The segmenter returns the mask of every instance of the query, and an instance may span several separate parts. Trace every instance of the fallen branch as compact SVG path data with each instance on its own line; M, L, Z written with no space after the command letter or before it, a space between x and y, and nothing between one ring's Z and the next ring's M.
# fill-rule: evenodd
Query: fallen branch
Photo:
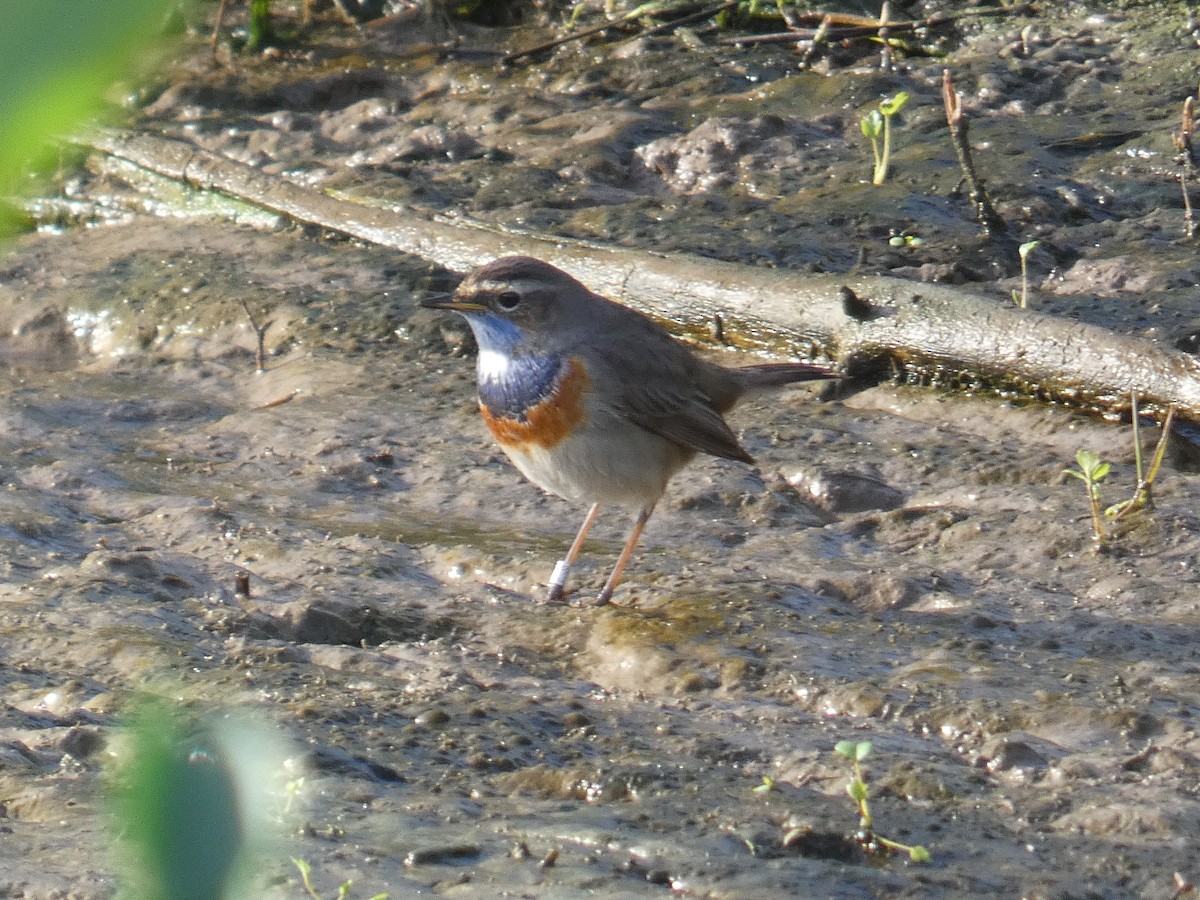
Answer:
M1177 416L1200 422L1200 362L1187 354L1096 326L1011 307L999 299L970 294L956 288L877 276L805 275L680 255L663 255L569 241L425 217L402 209L383 209L302 187L186 143L147 135L108 133L92 137L89 144L125 164L204 190L220 192L292 218L425 258L456 271L465 271L501 255L518 253L536 256L565 269L601 293L691 329L697 339L710 339L713 315L720 314L724 339L732 345L806 357L825 356L856 372L870 365L896 366L916 376L951 383L960 380L1111 413L1128 410L1130 393L1137 392L1147 410L1163 414L1174 405Z
M547 41L526 49L507 54L501 58L502 65L510 65L516 61L541 55L562 45L618 29L646 16L683 13L680 18L651 29L649 33L656 33L714 15L737 5L737 0L728 0L717 5L688 13L683 11L693 5L691 1L675 2L668 0L651 0L610 21Z
M1020 14L1030 10L1033 4L1026 3L1008 7L984 7L949 13L939 13L922 20L886 20L854 15L813 11L789 10L786 19L790 31L753 35L739 35L720 38L715 43L722 45L747 45L759 43L785 43L812 39L818 36L830 42L880 36L881 24L888 35L917 32L951 24L960 19L983 16ZM817 28L800 28L802 22L812 22Z

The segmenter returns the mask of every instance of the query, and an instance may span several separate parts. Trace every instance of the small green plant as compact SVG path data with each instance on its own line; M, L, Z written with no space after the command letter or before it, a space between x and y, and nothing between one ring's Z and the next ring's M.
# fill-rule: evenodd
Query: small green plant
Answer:
M871 110L860 122L861 132L870 140L874 161L872 183L876 185L883 184L887 177L890 165L891 147L891 120L903 107L909 99L908 92L902 91L894 96L881 101L877 109Z
M303 885L308 895L315 900L322 900L321 896L311 882L311 864L303 858L292 857L291 860L300 873ZM346 900L353 885L353 880L347 880L338 887L337 900ZM370 900L387 900L389 895L385 893L380 893L373 896Z
M852 778L847 784L847 792L857 805L861 825L855 839L868 852L878 853L883 851L907 853L913 863L928 863L933 860L929 851L921 845L907 845L884 837L873 831L873 823L868 800L869 791L862 765L863 760L870 754L873 746L870 742L839 741L835 747L835 752L849 762L852 768Z
M1093 451L1079 450L1076 454L1076 467L1065 469L1065 473L1084 482L1087 491L1095 541L1101 546L1107 542L1115 525L1123 518L1134 511L1152 507L1152 488L1164 458L1175 407L1169 408L1148 469L1144 465L1140 436L1138 402L1135 393L1131 397L1131 423L1134 447L1136 483L1133 496L1128 500L1103 508L1100 486L1111 470L1110 463L1103 461Z
M245 50L250 51L258 51L270 45L276 39L271 25L270 0L250 0Z
M291 813L294 804L298 798L302 796L305 786L305 777L302 775L295 778L285 781L283 789L283 804L282 811L285 816Z
M1089 450L1081 450L1076 453L1076 468L1067 468L1064 473L1083 481L1087 491L1094 532L1094 539L1099 544L1104 544L1107 538L1107 532L1101 509L1101 494L1100 485L1110 472L1111 464L1101 460L1099 455Z
M1028 290L1028 281L1027 260L1030 253L1041 243L1035 240L1023 243L1018 248L1021 266L1021 289L1019 295L1015 289L1011 292L1013 299L1021 309L1027 308Z
M1165 453L1174 414L1174 407L1169 407L1167 415L1164 420L1160 437L1156 445L1148 470L1144 468L1139 429L1139 415L1137 395L1131 394L1131 424L1134 446L1136 482L1134 494L1129 500L1114 505L1105 510L1105 515L1115 523L1131 511L1152 507L1152 487L1160 469Z
M904 247L911 249L919 248L924 242L923 238L916 235L904 234L895 234L888 239L889 246L896 248Z

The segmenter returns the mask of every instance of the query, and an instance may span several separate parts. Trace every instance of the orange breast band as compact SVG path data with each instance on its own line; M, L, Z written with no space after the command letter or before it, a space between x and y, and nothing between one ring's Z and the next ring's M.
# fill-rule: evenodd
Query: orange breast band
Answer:
M519 449L533 445L549 450L570 435L586 418L582 400L590 381L581 362L576 358L571 358L565 373L546 397L526 411L523 420L495 415L482 402L480 407L485 423L498 442Z

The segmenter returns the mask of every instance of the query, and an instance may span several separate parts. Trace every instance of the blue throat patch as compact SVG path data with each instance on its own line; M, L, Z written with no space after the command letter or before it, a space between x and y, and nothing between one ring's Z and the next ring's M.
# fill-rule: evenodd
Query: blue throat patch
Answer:
M492 313L463 313L475 335L480 351L478 366L478 393L480 401L492 416L525 422L527 412L553 393L563 367L562 357L555 354L530 354L521 352L522 334L515 324Z

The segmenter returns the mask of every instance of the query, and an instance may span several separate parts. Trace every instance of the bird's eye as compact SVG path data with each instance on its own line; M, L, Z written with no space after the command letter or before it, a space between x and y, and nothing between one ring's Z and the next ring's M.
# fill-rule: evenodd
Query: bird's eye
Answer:
M522 300L518 292L509 290L501 293L497 296L496 301L499 308L506 311L511 311L516 309Z

